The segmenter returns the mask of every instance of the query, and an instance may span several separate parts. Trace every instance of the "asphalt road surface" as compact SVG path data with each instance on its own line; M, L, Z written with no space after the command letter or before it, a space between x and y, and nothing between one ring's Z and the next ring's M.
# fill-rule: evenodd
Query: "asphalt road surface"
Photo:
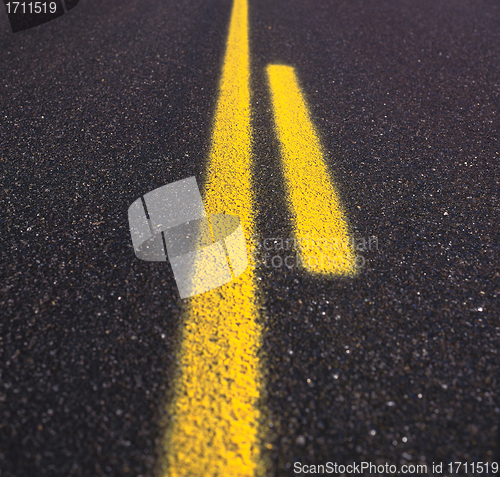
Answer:
M0 329L0 476L288 476L321 470L310 466L369 462L375 465L427 465L426 475L456 475L450 462L485 465L483 475L494 475L493 464L499 457L500 215L500 4L495 0L273 1L249 0L247 17L242 13L232 22L232 1L82 0L70 13L36 28L13 34L4 11L0 15ZM203 332L190 329L190 312L179 296L170 266L137 259L132 248L127 213L131 203L153 189L194 175L200 184L218 183L212 134L220 118L218 101L223 65L230 64L230 43L249 65L251 152L252 227L270 255L259 259L252 278L258 298L248 313L251 333L236 335L231 349L245 348L251 376L237 369L233 377L256 389L247 412L235 408L215 416L224 370L207 379L206 429L182 430L198 409L177 399L189 383L189 336L199 338ZM270 64L291 66L299 85L296 104L309 107L309 117L337 198L361 264L355 273L311 273L302 267L283 265L286 253L276 244L298 234L296 217L314 211L314 200L327 201L314 186L306 208L291 197L294 185L286 177L301 168L285 168L285 129L279 129L278 90L272 90ZM238 137L236 116L225 120L227 150ZM212 318L226 312L221 298L208 312ZM220 443L210 425L223 428ZM318 170L307 167L314 183ZM241 34L248 17L248 39ZM244 78L235 91L244 93ZM392 475L388 469L372 475Z

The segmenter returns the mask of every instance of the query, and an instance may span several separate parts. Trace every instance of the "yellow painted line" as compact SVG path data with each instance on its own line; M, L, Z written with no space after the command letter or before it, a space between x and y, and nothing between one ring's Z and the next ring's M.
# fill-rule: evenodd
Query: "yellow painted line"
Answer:
M173 418L165 441L166 463L164 475L172 477L252 477L265 474L260 448L260 413L258 407L261 385L261 375L258 359L262 330L256 319L258 315L257 289L252 262L245 272L235 280L219 288L187 300L183 311L184 325L179 360L179 374L174 386L174 399L169 411ZM251 140L247 0L234 0L218 100L204 193L205 204L208 213L226 213L238 215L244 228L247 244L255 230L254 219L255 202L251 186Z
M341 206L339 195L334 186L324 160L324 153L311 119L306 102L293 67L281 65L268 65L267 71L272 100L274 119L281 147L281 154L288 200L293 216L295 238L303 266L311 272L319 274L353 274L355 270L355 256L349 234L346 218Z

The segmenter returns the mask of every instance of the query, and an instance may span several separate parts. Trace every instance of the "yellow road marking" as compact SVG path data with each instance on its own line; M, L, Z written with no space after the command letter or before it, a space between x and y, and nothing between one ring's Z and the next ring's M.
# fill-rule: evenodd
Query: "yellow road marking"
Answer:
M262 331L256 320L258 315L257 290L253 267L251 262L247 270L235 280L219 288L187 300L184 310L184 326L181 346L179 375L175 384L174 401L170 410L173 420L166 441L167 475L172 477L191 476L252 477L263 474L264 468L259 447L259 419L258 401L261 387L261 376L258 357ZM204 196L208 213L226 213L238 215L244 228L247 244L254 231L254 199L251 187L251 140L247 0L234 0L214 125Z
M293 67L281 65L268 65L267 72L271 93L275 123L281 146L281 153L288 199L294 218L294 232L302 262L307 270L320 274L352 274L355 270L355 257L349 237L347 221L341 207L338 193L332 184L318 136L312 123L305 99L302 93Z

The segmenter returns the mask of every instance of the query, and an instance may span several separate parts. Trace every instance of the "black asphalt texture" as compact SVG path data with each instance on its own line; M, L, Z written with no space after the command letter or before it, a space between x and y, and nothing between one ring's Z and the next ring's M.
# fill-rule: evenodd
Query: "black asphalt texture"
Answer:
M265 303L262 315L265 331L262 356L267 371L264 397L270 476L292 476L294 463L309 464L368 462L379 464L473 462L499 461L500 230L500 3L495 0L273 1L249 0L255 171L261 237L291 237L291 229L264 68L270 63L284 63L296 67L355 238L373 238L371 249L360 252L366 264L356 278L319 279L297 269L259 267ZM169 420L168 406L182 323L179 298L172 273L167 264L144 262L134 257L126 215L130 203L151 189L194 175L202 182L232 1L81 0L71 12L39 27L13 34L4 11L0 14L0 355L0 477L153 476L161 452L160 441Z

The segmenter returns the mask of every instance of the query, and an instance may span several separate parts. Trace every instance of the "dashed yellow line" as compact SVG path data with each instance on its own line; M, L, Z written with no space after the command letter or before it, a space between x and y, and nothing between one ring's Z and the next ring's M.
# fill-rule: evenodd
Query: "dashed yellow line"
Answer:
M181 346L179 376L175 384L174 401L169 411L173 418L165 443L166 457L166 475L173 477L254 477L264 472L259 443L259 426L260 414L258 408L261 384L258 355L262 331L256 320L259 307L256 296L257 289L252 263L245 272L235 280L221 287L188 300L184 310L184 327ZM252 190L248 25L247 0L234 0L215 119L204 197L207 212L236 214L241 219L248 244L255 230L254 219L255 202Z
M347 222L340 203L339 195L331 181L320 142L311 120L305 99L300 88L294 69L283 65L269 65L267 71L272 100L275 123L281 146L281 154L289 205L293 213L295 237L304 268L316 274L351 274L355 272L355 256L349 236Z

